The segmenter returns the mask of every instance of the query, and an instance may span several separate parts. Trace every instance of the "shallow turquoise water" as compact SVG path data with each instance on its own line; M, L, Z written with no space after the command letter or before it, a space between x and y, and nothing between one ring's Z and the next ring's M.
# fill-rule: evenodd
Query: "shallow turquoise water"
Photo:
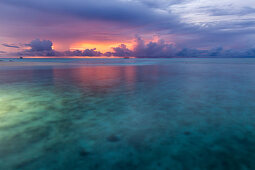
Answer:
M90 59L91 65L82 64L70 67L69 66L0 68L0 169L43 169L61 169L65 170L76 169L125 169L129 170L138 169L168 169L172 170L193 169L255 169L255 59L153 59L111 60L101 61ZM85 60L67 61L81 63Z

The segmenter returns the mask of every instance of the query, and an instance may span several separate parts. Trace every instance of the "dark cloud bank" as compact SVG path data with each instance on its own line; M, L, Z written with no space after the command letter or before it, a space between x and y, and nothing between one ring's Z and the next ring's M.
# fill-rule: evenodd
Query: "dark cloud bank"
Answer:
M97 48L91 49L79 50L71 51L67 51L61 52L53 50L52 47L53 43L49 40L42 40L36 39L27 44L31 49L16 53L17 55L30 56L110 56L128 57L151 58L162 58L187 57L197 58L201 57L216 58L226 57L230 58L237 57L255 57L255 48L248 49L244 50L232 50L234 49L229 50L219 47L207 50L203 50L187 48L179 48L172 44L166 43L163 39L156 42L152 42L146 43L141 37L137 36L136 39L136 43L133 50L128 49L125 44L121 44L120 46L111 48L114 51L103 53L95 49Z

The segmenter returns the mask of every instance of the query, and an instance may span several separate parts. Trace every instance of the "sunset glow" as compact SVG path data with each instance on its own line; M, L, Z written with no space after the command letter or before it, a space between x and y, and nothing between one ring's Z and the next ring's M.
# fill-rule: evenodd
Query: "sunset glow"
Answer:
M86 43L80 42L82 43L78 43L71 45L70 49L71 51L74 50L80 50L91 49L96 48L96 50L98 50L102 52L108 52L108 51L112 52L114 50L111 48L119 46L121 44L117 43L110 43L112 42L107 43L93 42ZM131 49L133 48L133 44L131 43L123 43L128 46L127 47Z
M255 16L254 11L250 7L255 6L254 1L250 0L243 1L237 0L232 1L228 0L218 0L211 2L207 0L178 1L159 0L155 1L147 0L115 0L105 1L101 0L97 1L89 0L84 1L78 0L73 1L69 0L62 1L58 0L46 0L42 1L22 0L0 1L2 8L0 12L1 27L0 28L0 57L10 57L19 55L28 56L65 56L70 55L87 56L114 56L125 57L129 56L142 57L211 57L254 57L254 21Z

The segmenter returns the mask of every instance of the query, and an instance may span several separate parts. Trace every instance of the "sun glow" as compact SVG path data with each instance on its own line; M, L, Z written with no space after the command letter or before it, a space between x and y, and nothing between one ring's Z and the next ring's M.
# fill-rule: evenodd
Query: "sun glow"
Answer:
M70 48L71 51L75 50L79 50L92 49L97 48L95 49L101 52L110 52L108 51L112 52L113 51L112 49L113 47L117 47L121 44L123 44L121 43L97 43L94 42L90 43L81 43L73 44ZM127 48L131 49L133 48L133 44L131 43L123 43L124 44L128 47Z

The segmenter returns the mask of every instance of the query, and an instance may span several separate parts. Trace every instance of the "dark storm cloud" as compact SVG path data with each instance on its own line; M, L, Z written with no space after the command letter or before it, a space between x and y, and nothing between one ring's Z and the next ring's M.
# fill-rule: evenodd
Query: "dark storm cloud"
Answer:
M19 46L11 44L3 43L2 45L6 47L15 48L21 48Z

